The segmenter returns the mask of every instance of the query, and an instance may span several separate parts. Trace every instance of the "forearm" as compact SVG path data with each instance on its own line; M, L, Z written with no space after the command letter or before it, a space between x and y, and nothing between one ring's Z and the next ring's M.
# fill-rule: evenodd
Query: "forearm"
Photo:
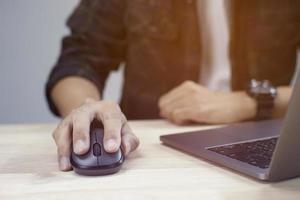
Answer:
M101 99L100 94L96 86L90 81L86 79L73 76L75 77L69 77L65 78L57 83L54 87L51 93L51 97L59 112L62 117L64 117L68 115L72 110L78 107L83 104L86 100L86 99L91 98L96 100L100 100Z
M291 97L292 91L292 87L286 86L280 86L282 87L278 87L278 93L274 103L274 108L273 117L277 118L279 117L283 117L288 107L289 101Z

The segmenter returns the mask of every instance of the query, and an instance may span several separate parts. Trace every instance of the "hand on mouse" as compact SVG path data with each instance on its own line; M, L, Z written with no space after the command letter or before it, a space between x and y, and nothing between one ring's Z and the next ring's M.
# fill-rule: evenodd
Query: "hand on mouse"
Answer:
M53 133L53 137L57 146L59 169L63 171L67 171L72 169L70 162L70 155L72 151L71 144L73 143L74 152L79 155L84 154L89 150L90 143L89 134L91 122L96 118L102 122L104 127L104 147L107 152L116 152L121 145L125 155L125 156L137 148L139 144L139 140L133 133L127 122L126 118L117 104L111 101L96 101L92 99L88 99L82 106L72 111L69 115L64 118Z
M213 124L238 122L243 120L250 119L256 115L256 102L244 92L222 92L212 91L198 84L191 81L186 81L166 94L162 96L159 100L160 115L165 118L177 124L183 124L188 122L205 123Z

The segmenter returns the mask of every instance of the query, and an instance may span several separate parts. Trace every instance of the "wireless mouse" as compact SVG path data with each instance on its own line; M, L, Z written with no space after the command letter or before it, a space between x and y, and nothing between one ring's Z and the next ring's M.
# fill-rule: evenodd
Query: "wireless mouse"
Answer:
M102 175L106 175L115 173L119 171L124 161L124 157L121 147L117 152L113 153L107 153L104 149L103 141L104 131L103 126L99 121L94 120L91 124L90 131L90 147L87 153L82 155L76 155L73 150L70 157L70 161L74 171L81 175L93 176Z

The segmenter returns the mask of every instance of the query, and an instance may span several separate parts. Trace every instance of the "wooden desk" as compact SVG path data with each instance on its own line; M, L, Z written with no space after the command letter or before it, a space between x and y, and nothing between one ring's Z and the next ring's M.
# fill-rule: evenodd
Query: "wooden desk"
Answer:
M260 183L187 155L160 144L159 136L163 134L192 130L210 128L201 126L178 127L164 121L154 120L156 121L134 121L130 123L134 131L141 139L141 147L127 159L121 171L117 174L103 177L84 177L77 175L73 172L61 172L57 170L56 153L56 148L51 136L51 132L55 128L55 124L45 125L0 125L0 200L21 199L44 199L66 200L89 199L126 199L130 200L139 199L176 199L180 200L203 199L213 200L218 199L224 199L233 200L237 199L262 200L270 199L275 200L300 199L300 178L274 184Z

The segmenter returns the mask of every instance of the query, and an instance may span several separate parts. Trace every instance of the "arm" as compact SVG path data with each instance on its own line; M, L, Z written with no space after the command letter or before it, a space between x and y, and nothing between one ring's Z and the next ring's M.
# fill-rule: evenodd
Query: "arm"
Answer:
M212 91L200 85L190 81L187 81L181 85L161 97L159 101L159 105L162 117L166 118L175 123L180 124L188 122L207 123L211 124L228 123L240 122L241 121L253 119L256 115L256 101L246 94L248 93L242 91L234 92L218 92ZM275 101L274 110L274 117L282 117L287 109L292 89L289 87L278 87L278 95Z
M78 154L83 154L89 150L89 129L91 121L95 118L101 120L104 126L104 147L107 152L115 152L121 144L125 154L126 155L136 149L139 143L138 138L133 133L129 126L125 117L116 103L108 101L100 101L100 95L98 89L92 82L80 77L69 77L63 79L54 86L51 95L54 102L57 107L59 112L64 118L54 132L53 136L58 148L58 154L59 168L64 171L70 170L71 167L69 159L71 151L71 140L73 140L74 148L74 152Z
M61 116L64 117L71 113L72 110L79 107L85 103L87 99L93 99L97 101L101 100L100 99L100 94L96 86L90 81L89 80L78 77L67 77L56 84L52 91L51 96Z
M90 124L95 118L103 122L104 128L104 147L107 152L115 152L122 145L125 155L137 148L139 141L130 128L125 117L117 103L109 101L100 101L101 93L105 84L105 81L110 71L118 68L120 62L124 60L124 41L125 39L123 23L123 16L124 0L82 0L80 4L67 22L71 31L70 35L64 38L62 48L62 52L56 65L51 72L46 89L46 94L50 107L55 114L63 117L61 122L53 133L53 137L57 145L58 159L60 170L66 171L71 169L69 157L72 151L71 147L73 142L73 149L76 154L83 154L88 151L90 144L89 134Z
M118 68L120 63L125 60L125 47L126 41L125 28L123 22L123 15L125 7L126 6L123 0L82 0L68 20L67 23L71 33L63 39L61 52L58 60L51 72L46 87L46 96L51 110L54 114L59 115L59 112L51 96L51 92L55 85L63 79L70 76L84 78L92 82L101 94L102 91L109 73Z

